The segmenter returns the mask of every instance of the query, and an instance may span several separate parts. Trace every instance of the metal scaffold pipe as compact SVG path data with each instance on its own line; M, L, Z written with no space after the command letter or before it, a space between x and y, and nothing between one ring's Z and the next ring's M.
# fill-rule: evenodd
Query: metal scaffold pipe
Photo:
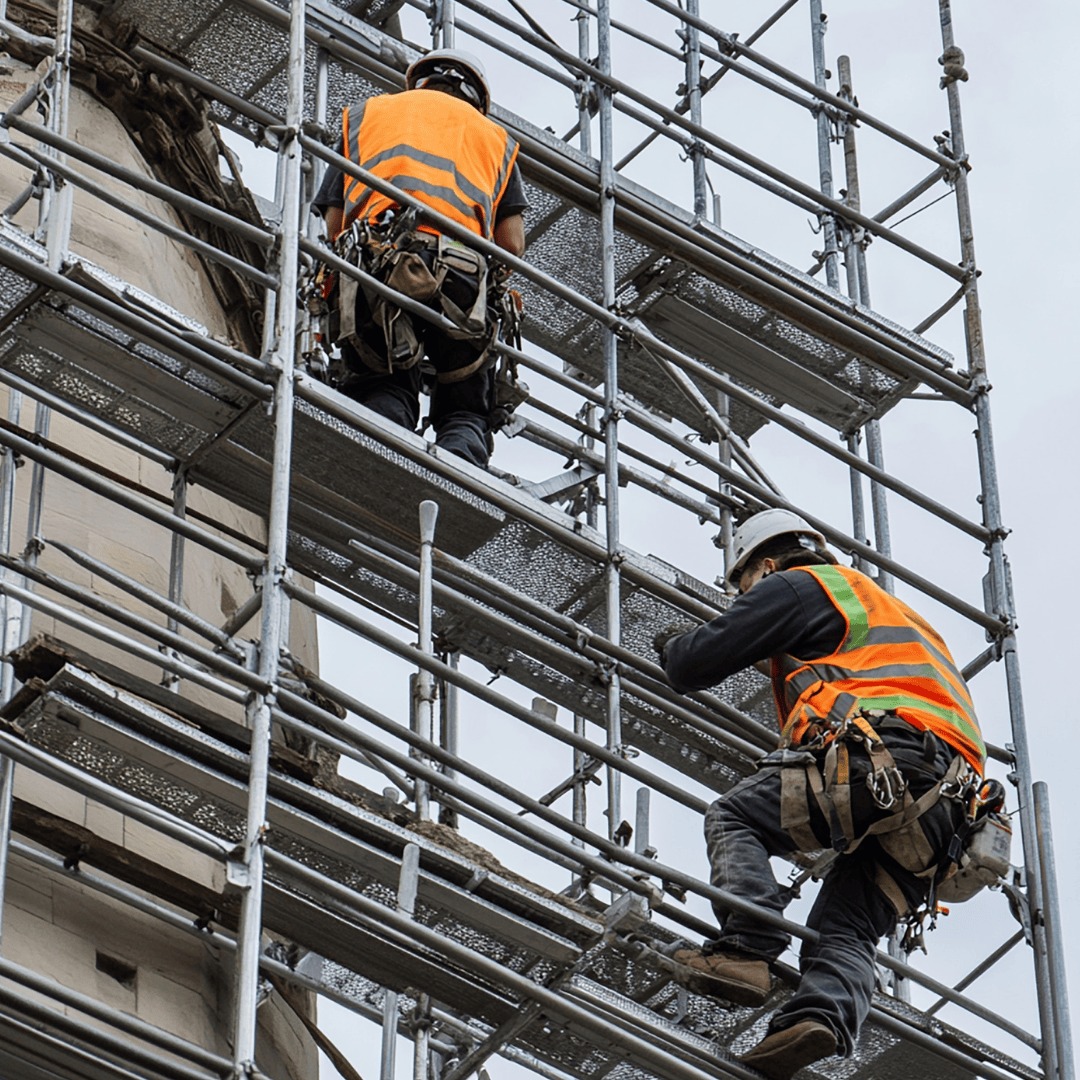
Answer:
M233 1065L238 1077L254 1075L256 1055L256 1020L262 928L266 818L271 741L271 719L282 646L287 644L287 606L284 586L288 578L288 525L293 442L294 376L297 329L298 252L303 185L303 152L299 137L304 118L306 0L290 8L288 66L288 105L285 130L281 132L278 156L279 189L282 220L278 264L279 294L267 294L266 328L274 387L274 427L266 558L262 571L262 605L257 674L270 690L255 692L246 708L251 737L245 836L240 858L243 891L238 937L233 1035Z
M621 578L619 461L618 457L619 393L618 358L619 340L612 326L604 333L604 413L602 421L605 452L605 534L607 548L605 567L606 604L606 637L618 646L621 638ZM600 257L602 268L602 304L607 311L614 311L616 299L615 239L615 199L613 93L606 81L598 86L600 133ZM616 668L608 672L607 697L607 749L618 755L623 754L620 676ZM597 20L599 71L609 79L612 63L611 49L610 0L599 0ZM622 822L621 795L621 773L609 768L607 776L607 812L609 837L614 837Z
M417 595L419 600L418 625L418 648L424 657L434 657L433 632L433 547L439 507L433 500L424 500L419 507L419 532L420 540ZM434 741L435 680L428 668L421 665L415 678L415 693L413 705L416 732L428 742ZM418 815L423 821L430 816L430 794L426 784L418 781L415 786L415 802Z
M1059 1033L1071 1023L1063 1010L1062 994L1051 976L1050 951L1057 946L1048 940L1049 928L1062 926L1059 911L1049 911L1046 919L1039 914L1055 898L1043 895L1043 871L1034 802L1027 794L1034 790L1015 633L1011 631L1002 641L1018 787L1021 795L1019 810L1033 938L1036 983L1043 1036L1043 1065L1047 1076L1074 1080L1061 1071L1066 1063L1059 1060ZM1003 525L988 394L989 390L976 266L968 175L965 168L955 174L956 206L963 264L970 270L964 289L965 338L969 367L979 392L974 411L978 422L977 441L984 522L992 537L989 545L992 604L1011 628L1015 626L1015 608L1004 546L1007 530ZM946 73L940 82L947 95L950 125L948 138L957 161L966 162L959 84L966 76L963 53L956 45L952 22L951 0L938 0L943 52L940 61Z
M831 200L834 196L831 157L831 119L823 107L819 106L815 111L820 186L822 195ZM826 18L822 9L822 0L810 0L811 32L815 85L823 90L826 84L826 65L824 43L826 28ZM830 214L824 213L819 216L824 242L822 257L826 271L827 283L831 288L839 290L840 284L836 218Z

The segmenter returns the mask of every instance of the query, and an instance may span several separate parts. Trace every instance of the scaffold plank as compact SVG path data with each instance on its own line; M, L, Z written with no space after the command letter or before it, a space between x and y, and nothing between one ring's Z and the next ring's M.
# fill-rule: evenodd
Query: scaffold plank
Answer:
M416 617L415 587L364 565L351 541L372 534L397 547L399 559L410 559L419 538L414 508L427 498L439 503L438 547L590 632L605 635L603 541L599 533L512 484L439 450L323 385L306 380L307 399L296 403L290 557L299 570L337 582L408 619ZM35 302L21 307L0 335L0 366L68 401L82 411L186 463L188 478L263 517L268 513L273 453L273 418L252 395L187 359L134 340L130 333L58 291L43 290ZM495 628L488 616L464 608L450 597L440 607L438 631L446 643L563 706L603 725L607 711L603 668L574 654L574 642L508 620ZM646 699L630 685L625 696L627 740L717 790L725 790L752 768L752 758L731 746L705 706L693 705L700 722L688 726L668 703L672 693L661 682ZM624 550L622 645L650 659L654 634L688 615L673 597L685 597L694 612L720 610L723 595L654 558ZM771 724L771 711L760 695L763 679L753 671L726 683L723 699ZM584 541L595 554L587 554L567 540ZM443 469L427 468L428 460L446 462Z
M499 903L488 884L500 876L433 840L284 775L273 776L268 842L273 850L390 908L396 903L392 877L404 842L420 845L422 874L417 920L515 971L526 972L542 986L572 957L577 971L564 991L572 1000L670 1047L672 1062L691 1061L724 1074L723 1063L756 1041L770 1013L790 993L781 980L763 1009L738 1007L693 995L672 984L652 952L606 938L599 918L562 899L546 898L503 879ZM8 719L24 739L127 793L233 839L242 827L244 756L186 720L183 698L175 697L175 710L163 711L88 673L66 666L21 701L21 709ZM325 958L328 986L349 987L351 973L393 989L423 988L454 1013L494 1026L522 1007L516 995L427 948L371 923L331 898L311 894L310 886L274 869L268 877L265 926ZM542 1016L519 1033L515 1045L571 1075L582 1078L666 1076L665 1071L636 1067L615 1047L578 1022ZM929 1048L914 1047L871 1020L844 1074L859 1080L906 1080L914 1074L964 1080L978 1073L940 1060ZM945 1043L979 1059L998 1061L1022 1078L1038 1076L954 1029L939 1025ZM883 997L879 1004L894 1016L920 1026L918 1011ZM668 929L650 926L652 948L670 949L678 939ZM447 866L480 882L472 893L448 881ZM808 1070L807 1077L833 1076L830 1066ZM500 903L512 892L517 898L512 907Z
M919 385L917 370L937 371L951 366L951 357L937 346L839 295L813 279L622 177L616 179L620 196L614 254L619 310L637 317L663 339L775 404L785 403L844 432L884 412ZM120 0L117 12L140 26L149 43L184 58L202 76L229 93L280 115L285 108L285 79L277 67L285 50L284 22L239 0L217 7L208 0ZM600 173L595 161L497 105L492 114L521 140L525 149L522 162L531 209L527 221L529 263L591 300L599 301L601 259L594 196ZM354 101L397 88L393 67L416 57L407 46L326 0L311 0L310 19L333 27L333 38L353 47L348 63L329 52L328 106L332 117ZM515 280L526 301L525 337L598 382L603 378L603 327L529 279ZM701 414L658 374L652 358L630 348L620 363L620 388L653 410L700 430ZM764 303L749 295L742 276L746 266L793 302ZM761 415L735 402L730 423L746 437L763 424ZM674 253L669 223L675 221L699 239L701 250L684 244ZM258 47L235 48L236 25L266 40ZM857 345L860 325L881 347L870 358ZM812 327L798 312L805 303L817 310ZM890 349L907 358L908 365L890 365ZM688 309L695 315L690 321L675 317ZM741 269L736 275L731 256L737 256Z

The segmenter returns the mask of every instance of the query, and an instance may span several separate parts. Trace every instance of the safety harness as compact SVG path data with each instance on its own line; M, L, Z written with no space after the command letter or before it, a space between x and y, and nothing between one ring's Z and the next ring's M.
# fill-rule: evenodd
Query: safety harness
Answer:
M799 851L816 851L822 847L810 824L809 794L813 797L829 827L831 848L837 853L850 854L869 836L876 836L883 850L903 869L920 878L929 879L931 894L936 884L955 871L955 862L948 854L943 862L928 841L919 820L943 798L964 800L979 779L963 757L955 754L945 774L931 789L917 799L913 797L904 778L874 725L897 715L888 711L855 709L837 729L818 735L817 739L794 750L777 751L776 763L781 765L781 827L787 831ZM853 744L864 747L872 766L865 780L875 804L884 810L895 810L856 835L853 818L850 757ZM875 877L876 883L895 908L900 919L912 916L907 899L891 874L879 865ZM826 749L823 760L814 750Z
M477 355L462 367L428 374L441 384L459 382L495 363L497 351L501 359L495 378L495 399L489 419L492 431L507 425L514 409L528 398L528 386L518 379L516 360L496 347L501 340L519 349L523 303L520 293L507 287L508 272L490 271L484 255L450 237L416 230L416 212L405 209L380 222L356 221L335 240L335 254L380 282L414 300L432 305L455 326L446 336L475 344ZM412 313L379 292L346 274L328 274L322 288L327 310L338 313L327 334L332 343L348 342L369 370L380 373L409 369L423 360L424 346ZM330 381L342 389L352 374L342 362L330 364ZM381 331L386 352L373 349L363 335L374 327ZM357 320L357 298L362 293L369 316L363 323ZM328 301L336 288L336 303Z

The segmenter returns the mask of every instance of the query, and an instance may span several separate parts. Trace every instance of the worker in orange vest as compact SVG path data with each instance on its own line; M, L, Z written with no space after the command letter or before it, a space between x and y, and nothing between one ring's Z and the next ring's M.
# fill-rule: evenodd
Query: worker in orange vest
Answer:
M904 919L914 934L937 909L934 891L949 867L983 769L985 748L967 687L940 636L920 615L879 587L869 576L837 564L820 533L791 511L773 508L752 516L737 529L728 581L740 594L724 614L688 632L658 634L656 641L669 682L680 693L707 688L752 664L768 663L779 719L779 749L761 759L758 771L721 796L707 811L704 825L713 886L779 916L793 895L774 878L768 858L830 849L838 855L828 871L806 923L819 937L801 944L799 988L772 1017L768 1034L740 1060L774 1080L787 1080L800 1068L832 1053L849 1054L872 1001L876 942ZM762 1005L772 991L769 966L791 942L782 928L715 903L722 930L702 948L676 951L680 979L692 988L745 1004Z
M484 467L489 459L495 401L493 344L497 335L504 274L491 274L482 254L353 176L330 168L314 200L339 253L397 291L431 307L456 325L446 331L341 274L331 304L339 320L331 335L341 348L332 379L343 393L407 428L415 429L419 420L419 394L426 377L432 396L430 418L438 445ZM523 213L527 205L517 163L518 145L502 127L489 118L490 91L482 63L469 53L445 48L429 53L408 67L405 93L372 97L343 110L342 154L356 165L389 182L472 233L520 257L525 247Z

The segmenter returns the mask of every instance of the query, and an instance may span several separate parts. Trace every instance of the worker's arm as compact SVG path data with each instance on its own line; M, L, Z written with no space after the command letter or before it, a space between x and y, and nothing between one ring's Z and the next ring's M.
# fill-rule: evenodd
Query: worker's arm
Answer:
M804 573L782 572L763 578L747 593L736 598L727 612L687 633L668 642L664 648L663 665L670 684L679 692L705 689L744 669L777 655L788 654L806 659L828 655L838 647L846 631L844 620L814 578Z
M344 215L343 208L338 206L328 206L322 209L328 238L332 243L341 231L344 223Z
M508 215L495 223L493 239L496 244L516 257L520 257L524 254L526 243L525 236L524 219L522 213Z

